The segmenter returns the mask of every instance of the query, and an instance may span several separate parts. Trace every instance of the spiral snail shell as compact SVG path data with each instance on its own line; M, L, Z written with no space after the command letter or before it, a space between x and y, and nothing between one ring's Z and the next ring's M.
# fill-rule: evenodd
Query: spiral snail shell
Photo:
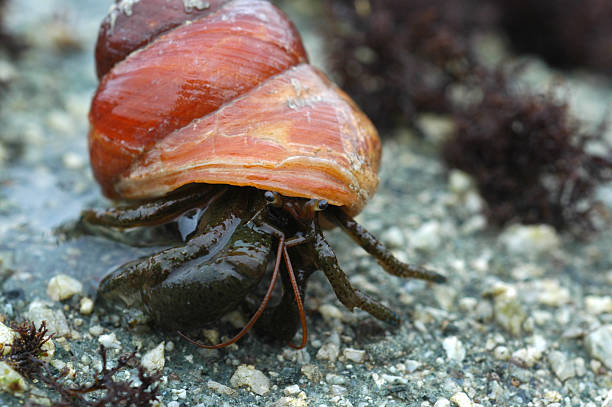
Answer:
M100 83L91 105L89 141L91 165L104 194L109 198L130 200L160 197L188 183L223 184L252 187L277 192L285 196L323 199L334 205L343 206L350 215L358 213L376 190L381 148L375 128L349 97L309 63L299 35L285 14L265 0L217 0L208 2L188 0L125 0L116 4L103 23L96 49L96 65Z

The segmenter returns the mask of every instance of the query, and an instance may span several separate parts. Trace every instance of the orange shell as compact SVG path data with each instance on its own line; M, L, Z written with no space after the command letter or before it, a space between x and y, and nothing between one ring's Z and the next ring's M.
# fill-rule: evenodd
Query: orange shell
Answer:
M299 36L285 15L264 0L234 0L199 20L178 26L116 64L102 79L91 106L89 140L91 163L95 176L107 197L122 199L147 199L161 196L188 183L206 183L248 186L275 191L288 196L324 199L335 205L344 206L350 214L357 214L377 188L377 172L380 159L380 141L372 124L347 95L330 82L324 75L309 65Z

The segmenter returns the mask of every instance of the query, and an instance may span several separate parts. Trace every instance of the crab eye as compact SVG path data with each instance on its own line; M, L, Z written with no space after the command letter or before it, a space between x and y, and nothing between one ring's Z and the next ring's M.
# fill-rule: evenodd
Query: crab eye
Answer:
M316 207L316 211L323 211L328 208L328 204L327 200L323 199L318 201Z
M264 197L269 204L277 208L282 206L282 200L281 195L277 193L272 191L267 191L264 193Z

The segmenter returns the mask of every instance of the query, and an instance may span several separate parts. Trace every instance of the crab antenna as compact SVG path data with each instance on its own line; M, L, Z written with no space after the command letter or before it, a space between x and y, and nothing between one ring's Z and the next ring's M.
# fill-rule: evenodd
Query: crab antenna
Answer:
M281 255L286 252L284 235L279 236L279 243L277 251L274 269L268 289L260 305L249 321L241 330L241 331L228 341L215 345L205 345L187 336L181 332L177 331L179 335L194 345L206 349L219 349L233 344L242 338L254 325L264 311L269 301L278 278L281 260ZM296 283L292 271L289 276L292 280L292 285ZM298 304L299 309L301 306L301 298ZM299 292L296 296L296 301L299 297ZM294 285L294 292L296 292L296 286ZM300 309L303 315L303 308Z
M287 250L286 246L283 246L283 254L288 273L291 283L294 295L300 318L302 329L302 342L298 345L294 345L293 343L289 343L289 346L295 349L301 349L305 347L307 343L308 333L305 312L295 276L291 262Z
M374 257L384 270L393 275L406 278L415 278L440 283L446 282L446 277L438 273L416 266L401 262L373 235L351 217L342 211L341 207L331 207L326 214L334 221L358 243L363 249Z

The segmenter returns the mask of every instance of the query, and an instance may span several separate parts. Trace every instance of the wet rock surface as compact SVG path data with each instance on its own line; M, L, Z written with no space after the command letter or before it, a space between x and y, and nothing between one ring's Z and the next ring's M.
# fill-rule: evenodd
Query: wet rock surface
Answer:
M137 358L150 369L161 372L160 401L167 406L195 405L320 406L423 406L564 405L597 407L612 405L612 311L609 300L612 289L612 233L605 230L585 242L542 226L511 227L502 232L485 228L479 213L482 202L460 173L449 178L431 145L407 136L386 141L379 192L357 220L391 246L398 258L426 265L449 276L447 285L431 286L423 282L402 280L384 273L369 256L337 230L326 234L354 285L386 303L400 314L403 323L396 329L384 326L362 311L351 313L343 308L322 276L313 276L306 295L310 335L308 347L300 352L264 342L253 335L223 350L199 350L176 334L158 332L122 311L110 310L94 302L97 284L110 269L156 250L152 247L135 248L101 236L83 235L64 238L57 228L70 228L83 208L107 205L89 171L86 141L88 106L96 85L92 51L99 23L109 6L103 1L51 0L43 2L28 0L12 4L10 27L28 37L32 47L17 61L0 59L12 72L11 84L0 102L0 291L0 316L5 324L21 320L47 321L48 328L57 333L53 366L71 368L76 382L89 380L91 370L100 369L99 343L106 344L111 362L123 353L138 349ZM581 96L590 110L603 109L612 99L611 83L583 75L569 75L578 107ZM21 405L33 387L4 368L0 382L20 391L0 393L0 405ZM57 14L67 15L62 38L46 36L41 27L57 27ZM202 334L218 338L235 332L224 322ZM607 208L612 208L612 188L604 187L600 193Z

